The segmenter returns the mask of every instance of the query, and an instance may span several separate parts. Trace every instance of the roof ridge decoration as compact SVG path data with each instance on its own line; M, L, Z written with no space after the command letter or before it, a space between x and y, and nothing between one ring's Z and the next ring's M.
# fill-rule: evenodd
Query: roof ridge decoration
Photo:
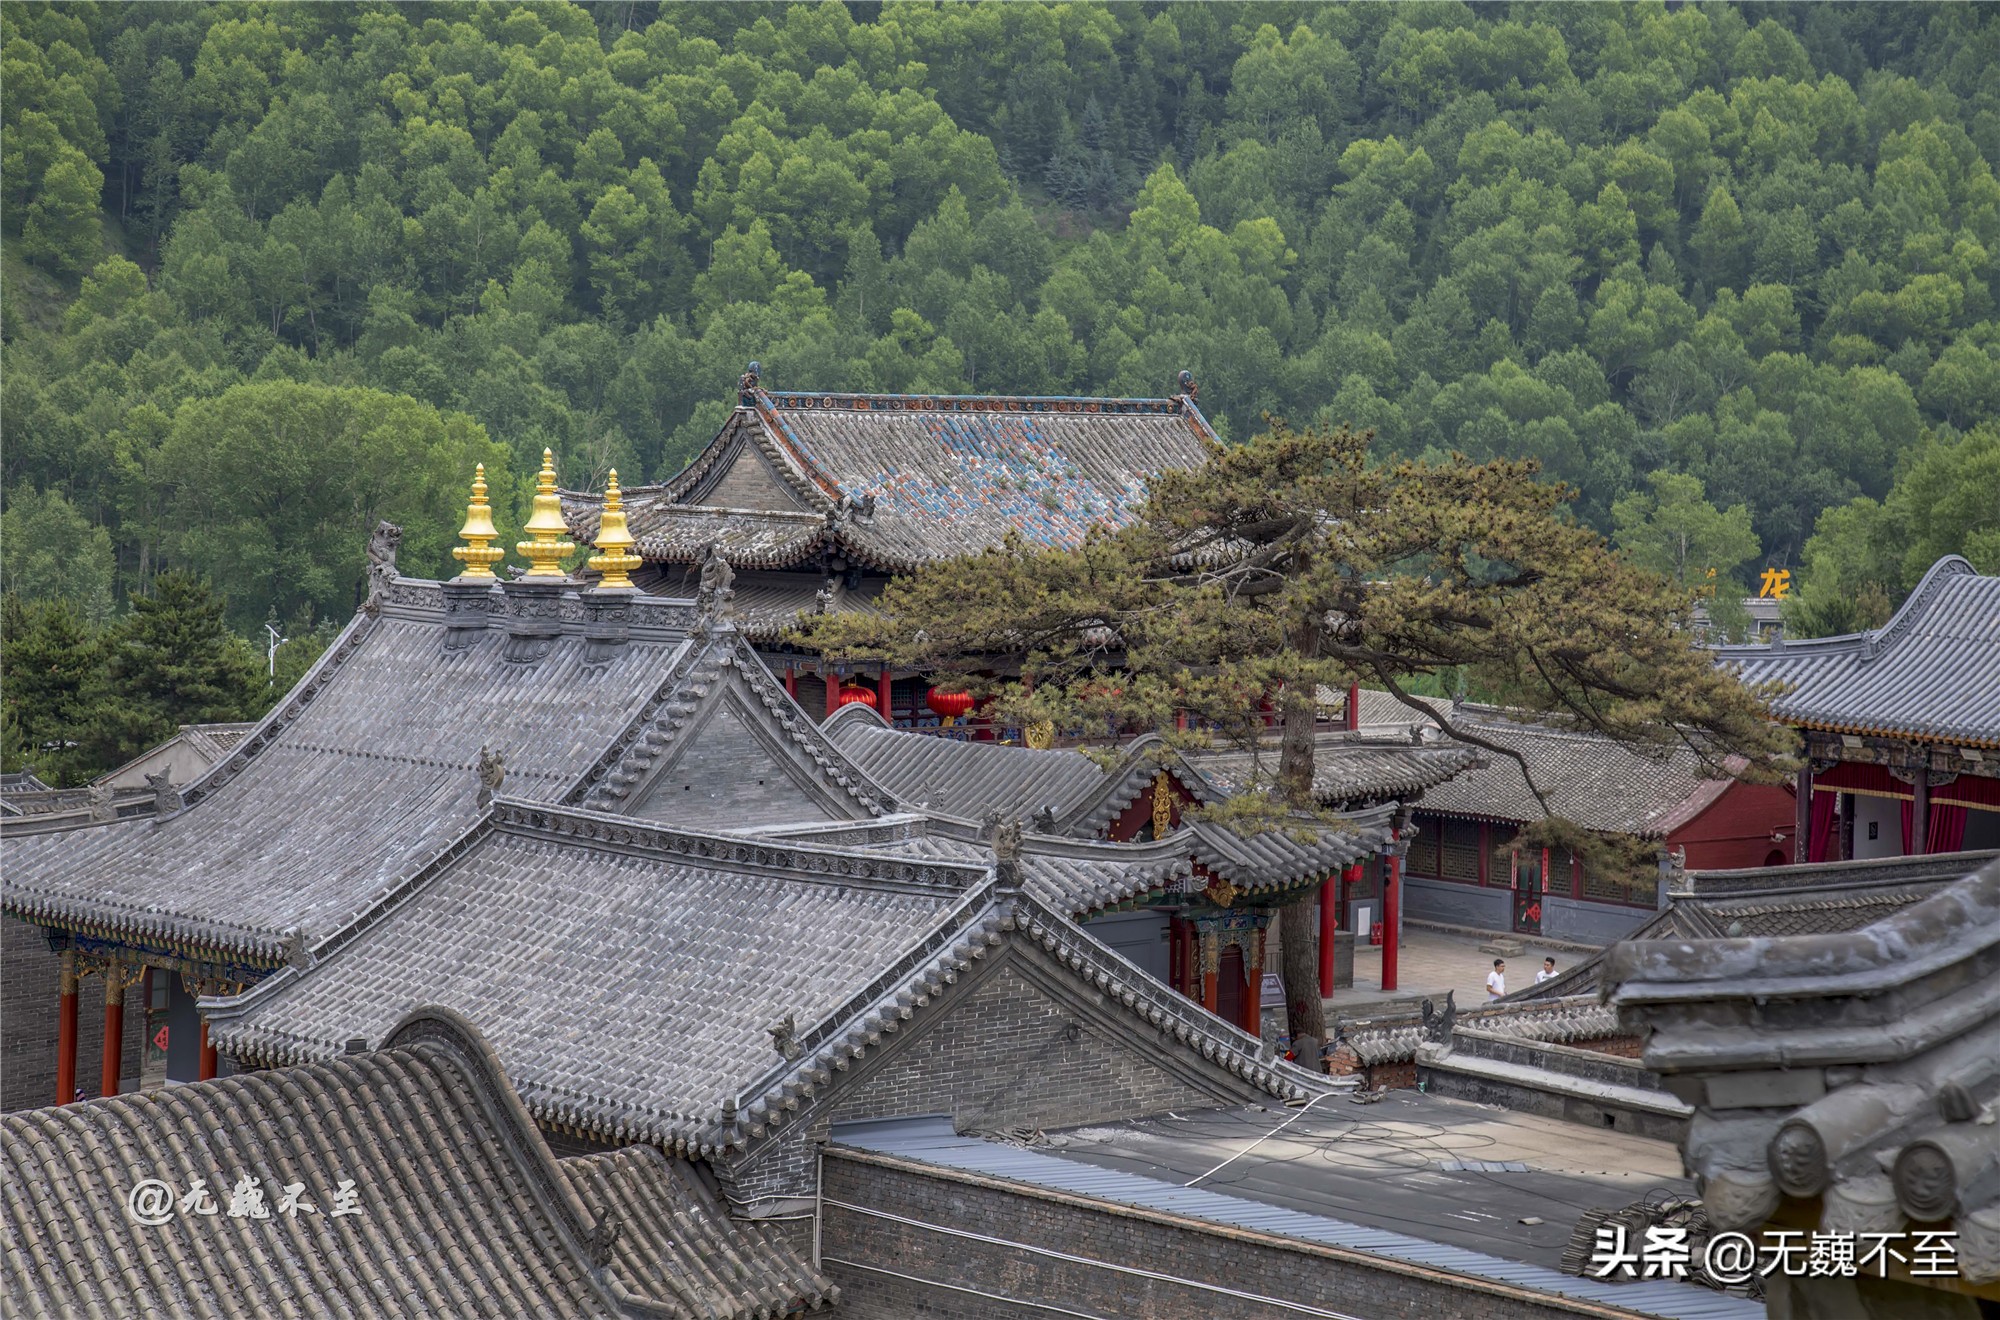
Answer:
M637 801L648 784L672 766L686 748L686 733L698 727L704 707L728 698L732 684L739 681L750 699L737 702L739 709L762 725L767 734L803 753L799 767L818 780L829 803L848 803L869 817L896 810L896 798L871 778L814 723L776 681L732 623L723 619L711 622L708 635L689 646L620 737L559 800L566 805L613 813Z
M1102 829L1153 787L1157 776L1164 773L1178 782L1199 804L1211 804L1221 801L1224 795L1158 733L1148 733L1126 742L1117 765L1107 772L1093 791L1059 814L1055 822L1058 832Z

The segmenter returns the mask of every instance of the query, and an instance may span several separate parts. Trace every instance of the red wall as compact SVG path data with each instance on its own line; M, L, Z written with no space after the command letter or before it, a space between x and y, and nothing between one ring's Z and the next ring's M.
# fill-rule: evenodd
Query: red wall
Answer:
M1696 817L1667 837L1669 848L1686 848L1686 869L1737 869L1763 866L1771 853L1780 851L1788 862L1791 856L1791 836L1795 829L1795 795L1789 785L1760 785L1737 782L1733 784ZM1783 833L1787 840L1781 844L1772 840L1773 833Z

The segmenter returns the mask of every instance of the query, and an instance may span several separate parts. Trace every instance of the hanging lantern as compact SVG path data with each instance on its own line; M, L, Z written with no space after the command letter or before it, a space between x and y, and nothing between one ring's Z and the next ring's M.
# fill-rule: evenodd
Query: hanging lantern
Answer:
M934 687L927 694L926 703L931 711L948 719L964 717L973 709L975 702L970 692L946 692Z
M877 695L873 689L858 684L840 687L836 705L843 707L850 704L861 703L873 708L877 705Z

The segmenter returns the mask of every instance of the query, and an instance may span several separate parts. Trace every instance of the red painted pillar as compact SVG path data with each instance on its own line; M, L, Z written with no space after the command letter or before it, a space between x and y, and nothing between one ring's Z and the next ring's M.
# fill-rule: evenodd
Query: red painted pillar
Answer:
M1384 928L1381 967L1381 991L1390 992L1397 990L1398 930L1398 917L1401 855L1399 851L1393 851L1385 861L1382 906Z
M1913 790L1912 831L1910 855L1923 855L1929 853L1929 825L1931 812L1929 797L1928 766L1917 774Z
M1242 1003L1242 1020L1239 1024L1243 1030L1254 1036L1261 1036L1261 993L1263 960L1262 955L1263 931L1259 930L1254 934L1254 942L1244 958L1246 983ZM1247 956L1254 951L1255 957Z
M1358 682L1352 682L1348 688L1346 708L1344 723L1347 730L1351 731L1358 730L1360 723L1359 712L1360 690Z
M62 951L59 978L59 1006L57 1032L56 1093L55 1104L69 1104L75 1099L78 1034L78 977L74 950Z
M892 719L892 677L891 670L885 666L880 673L878 688L878 711L885 720Z
M1211 960L1210 951L1213 936L1203 936L1197 931L1197 958L1201 968L1202 1006L1211 1013L1216 1013L1219 1006L1218 982L1219 950L1215 950L1218 956Z
M1799 865L1809 861L1809 840L1814 773L1809 757L1801 765L1797 774L1795 810L1794 851L1793 861Z
M788 696L796 700L797 694L796 672L793 666L787 665L784 671L784 684Z
M1334 954L1340 893L1339 875L1335 872L1322 882L1320 897L1318 962L1319 994L1324 999L1333 996L1335 963Z
M122 1040L124 1005L124 986L121 967L114 963L106 968L104 1034L100 1094L105 1097L116 1096L121 1088Z
M200 1026L200 1048L199 1079L204 1081L216 1078L218 1069L217 1051L211 1043L209 1022L203 1016Z
M825 692L825 715L830 716L837 710L839 690L841 685L839 676L834 673L832 665L824 666Z

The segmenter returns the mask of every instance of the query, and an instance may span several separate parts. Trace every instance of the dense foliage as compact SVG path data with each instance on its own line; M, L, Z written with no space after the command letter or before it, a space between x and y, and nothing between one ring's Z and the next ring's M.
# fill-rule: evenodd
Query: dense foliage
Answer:
M0 7L0 169L7 585L102 620L167 567L200 569L225 588L239 630L275 611L294 627L351 610L367 527L379 516L404 519L408 567L436 574L469 464L485 453L505 518L545 444L571 485L669 475L718 425L746 360L776 387L1161 395L1184 366L1225 434L1248 436L1265 413L1376 428L1386 449L1414 455L1531 456L1581 491L1578 516L1654 555L1661 507L1722 528L1737 574L1786 563L1826 599L1897 598L1936 550L1965 550L1998 569L1989 454L1964 438L1999 413L2000 13L1976 5L1318 4L666 5L12 4ZM1938 482L1963 515L1932 517Z

